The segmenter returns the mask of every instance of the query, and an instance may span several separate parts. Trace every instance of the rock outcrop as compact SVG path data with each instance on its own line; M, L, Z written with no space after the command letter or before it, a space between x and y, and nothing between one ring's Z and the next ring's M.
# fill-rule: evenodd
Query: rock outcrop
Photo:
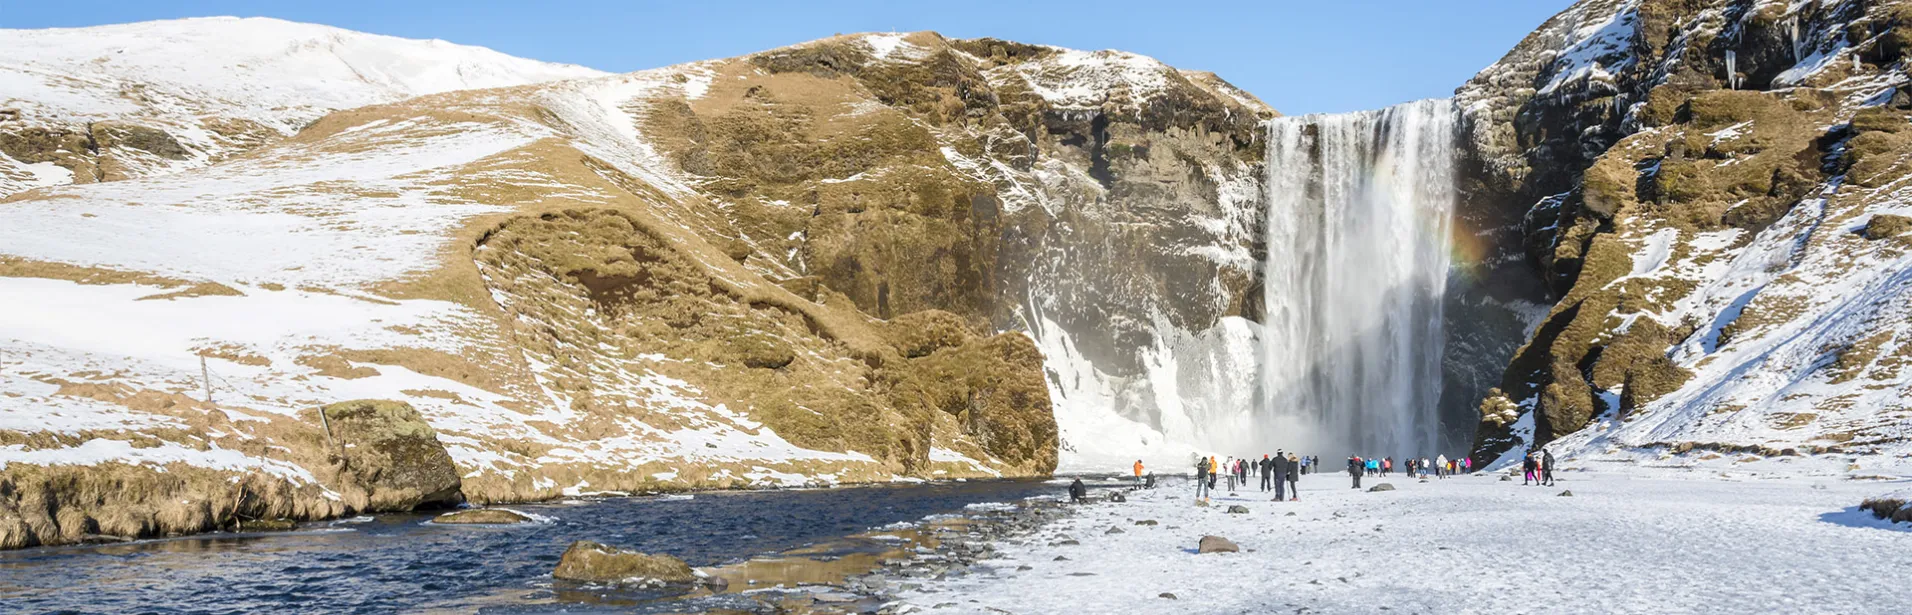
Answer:
M406 511L421 508L453 506L460 502L460 476L451 457L437 438L436 433L417 411L407 403L381 400L361 400L331 404L316 411L324 414L321 425L327 432L327 445L336 479L327 482L343 495L352 508L367 511Z
M668 555L648 554L622 549L588 541L577 541L570 545L563 554L551 576L561 580L608 583L656 581L666 583L691 583L697 578L694 570L682 560Z
M1468 154L1478 169L1472 197L1518 213L1520 240L1554 303L1484 403L1474 463L1491 463L1509 450L1566 439L1561 448L1593 452L1688 443L1726 443L1774 448L1855 445L1876 453L1899 450L1906 442L1890 432L1892 399L1904 393L1904 309L1904 247L1865 239L1887 232L1907 207L1899 194L1907 121L1900 35L1912 22L1912 12L1897 2L1796 3L1669 0L1583 0L1550 21L1456 93L1467 118Z

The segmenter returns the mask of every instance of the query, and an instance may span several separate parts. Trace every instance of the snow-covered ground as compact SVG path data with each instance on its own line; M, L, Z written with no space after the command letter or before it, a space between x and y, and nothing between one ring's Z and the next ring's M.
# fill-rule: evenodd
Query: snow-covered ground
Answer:
M1855 507L1864 497L1903 487L1905 483L1808 477L1776 466L1716 472L1599 469L1561 472L1557 487L1526 487L1483 474L1420 483L1400 476L1364 479L1364 487L1386 482L1398 488L1384 493L1350 489L1345 473L1303 476L1300 501L1277 503L1255 490L1217 497L1209 508L1194 506L1189 482L1169 479L1161 489L1133 493L1129 502L1088 505L1019 544L1001 545L1000 555L969 573L902 593L902 612L931 613L1903 613L1911 603L1912 525L1881 523ZM1241 545L1240 553L1196 554L1195 547L1203 535L1223 536ZM1235 503L1249 508L1247 515L1224 512ZM1834 465L1833 458L1796 463ZM1137 526L1142 519L1158 520L1157 526ZM1080 545L1057 545L1068 536Z

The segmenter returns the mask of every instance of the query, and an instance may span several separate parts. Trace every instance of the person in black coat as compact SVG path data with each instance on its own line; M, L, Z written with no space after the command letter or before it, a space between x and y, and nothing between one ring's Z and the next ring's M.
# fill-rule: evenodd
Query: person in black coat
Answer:
M1284 454L1278 451L1272 460L1271 468L1274 480L1275 501L1285 500L1284 492L1285 478L1290 470L1290 465Z
M1264 492L1271 490L1271 482L1274 480L1273 473L1274 462L1265 454L1264 458L1258 463L1258 467L1260 476L1260 490Z
M1076 478L1069 487L1069 493L1073 503L1082 503L1087 501L1087 493L1086 486L1080 478Z
M1364 471L1364 465L1363 460L1356 456L1349 456L1347 469L1352 479L1352 488L1360 488L1361 477Z

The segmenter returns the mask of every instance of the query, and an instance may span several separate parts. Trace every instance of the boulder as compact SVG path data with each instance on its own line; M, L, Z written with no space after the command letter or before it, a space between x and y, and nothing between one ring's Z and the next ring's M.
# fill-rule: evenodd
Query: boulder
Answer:
M1105 535L1114 534L1121 534L1126 532L1118 527L1112 527L1105 531Z
M1158 525L1157 520L1147 519L1135 521L1135 525L1140 526L1154 526Z
M1107 499L1109 502L1120 503L1126 503L1126 496L1119 492L1114 492L1109 494Z
M1176 595L1168 592L1164 592L1157 595L1160 598L1174 600L1178 599Z
M433 519L433 523L440 524L513 524L531 521L530 517L518 512L506 509L472 509L451 512L440 515Z
M1558 494L1557 493L1557 497L1572 497L1573 493L1569 490L1564 490Z
M1226 511L1229 514L1247 514L1250 510L1244 506L1238 505L1230 505Z
M558 565L552 574L554 578L577 581L598 582L615 582L637 579L653 579L669 583L693 583L697 578L692 568L682 560L668 555L655 555L622 549L588 541L576 541L564 552Z
M1240 552L1240 547L1236 544L1229 540L1221 537L1209 535L1201 538L1198 544L1198 553Z
M1395 490L1395 487L1390 483L1381 483L1375 485L1367 490L1370 492L1382 492Z
M357 400L328 405L320 410L329 429L332 445L330 458L337 478L335 489L348 494L349 501L362 499L361 509L371 511L402 511L456 505L461 499L461 478L449 454L432 429L412 406L404 402L380 400Z

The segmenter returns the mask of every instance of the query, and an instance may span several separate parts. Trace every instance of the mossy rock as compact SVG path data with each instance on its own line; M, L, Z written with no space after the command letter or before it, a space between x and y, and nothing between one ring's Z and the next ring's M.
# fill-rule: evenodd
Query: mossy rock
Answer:
M733 364L758 369L781 369L793 362L796 357L795 351L790 344L772 335L752 331L742 332L728 340L725 349L718 358L724 364Z
M1912 217L1892 214L1879 214L1872 216L1862 230L1862 235L1869 240L1878 240L1903 235L1912 230Z
M366 510L404 510L456 504L460 498L461 479L451 457L430 426L412 406L405 402L382 400L356 400L337 403L322 408L333 442L332 457L341 481L364 491L367 497Z
M1755 121L1768 114L1781 111L1790 111L1790 106L1775 96L1756 91L1736 90L1712 90L1695 95L1686 105L1688 120L1696 128L1707 131L1712 131L1746 121Z
M654 580L669 583L691 583L697 578L692 568L682 560L668 555L656 555L621 549L589 541L576 541L564 553L552 574L554 578L575 581L614 583L628 581Z
M1883 106L1863 108L1856 113L1851 121L1851 127L1856 132L1876 132L1895 133L1904 132L1912 128L1912 123L1908 122L1905 114Z
M442 514L432 520L434 524L515 524L533 521L530 517L512 510L502 509L469 509Z
M886 335L906 358L923 357L941 349L959 347L975 339L974 333L962 317L942 310L926 310L903 315L889 321L885 328Z

